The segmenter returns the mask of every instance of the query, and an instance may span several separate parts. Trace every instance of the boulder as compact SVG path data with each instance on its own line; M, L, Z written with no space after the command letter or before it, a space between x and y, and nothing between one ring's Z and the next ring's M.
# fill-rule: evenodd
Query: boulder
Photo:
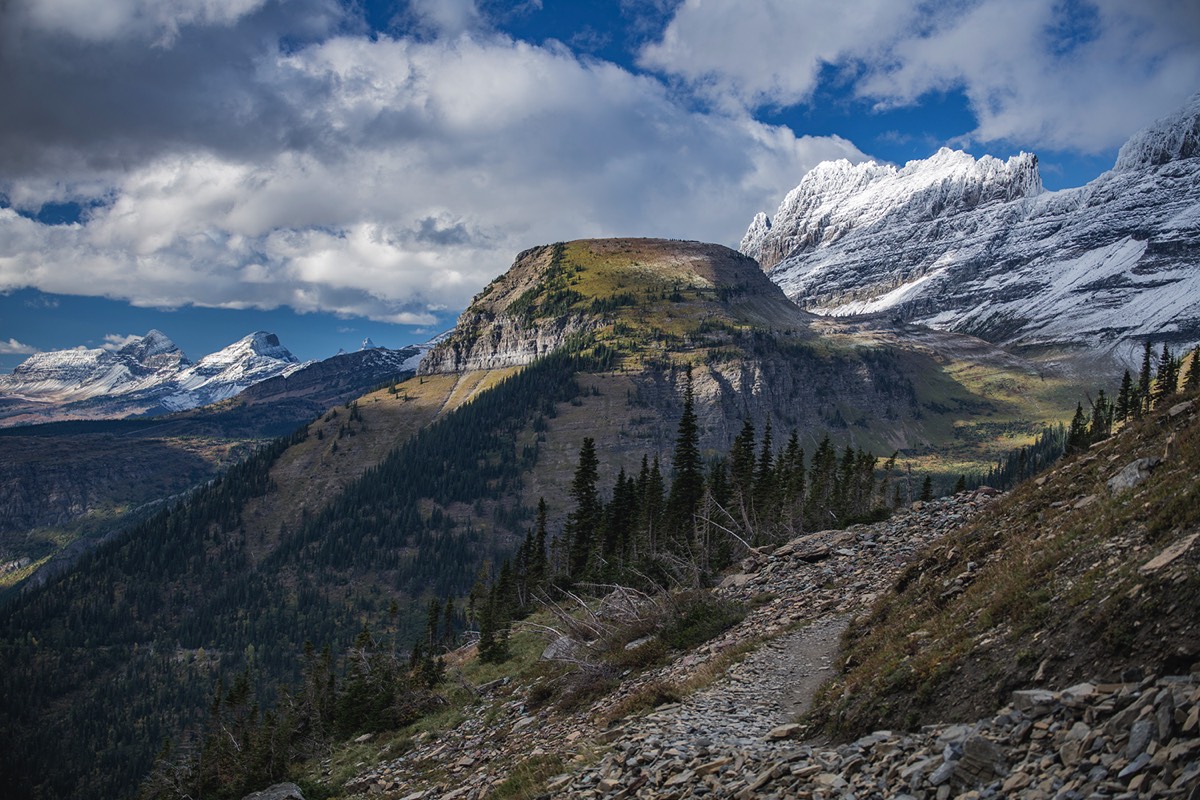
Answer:
M261 791L255 792L244 797L243 800L304 800L304 797L299 787L293 783L280 783L269 787Z
M1150 476L1152 471L1161 464L1161 460L1156 458L1141 458L1130 463L1107 482L1107 489L1114 495L1135 487L1146 481Z

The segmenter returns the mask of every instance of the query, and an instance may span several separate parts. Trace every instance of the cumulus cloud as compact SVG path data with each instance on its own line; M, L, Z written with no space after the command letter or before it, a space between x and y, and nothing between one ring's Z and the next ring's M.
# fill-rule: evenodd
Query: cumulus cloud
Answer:
M100 345L102 349L115 352L132 343L140 341L143 337L136 334L130 334L124 335L111 333L104 336L104 343Z
M61 33L86 41L101 41L132 38L151 38L160 46L168 46L177 38L181 27L192 25L212 25L227 26L260 7L267 0L13 0L11 13L29 27L47 32Z
M830 70L881 109L912 104L928 92L963 90L979 122L975 130L962 132L968 138L986 142L1004 140L1025 146L1096 152L1121 144L1136 128L1177 107L1200 86L1200 6L1189 0L1148 0L1134 4L1116 0L973 0L938 4L909 0L860 0L854 3L827 3L816 0L774 0L750 6L730 0L687 0L675 13L660 39L646 46L640 55L643 65L673 76L718 105L748 108L797 105L810 99L819 79Z
M836 137L801 137L741 114L707 115L678 103L660 82L607 63L580 59L559 45L540 47L481 32L423 40L345 34L245 57L248 72L236 76L217 65L210 77L221 90L209 96L184 76L193 128L168 117L176 107L170 101L151 118L124 123L112 113L97 117L98 141L77 140L51 122L45 135L10 130L16 148L32 156L18 164L6 151L15 176L0 186L14 208L0 209L0 290L31 286L50 293L88 291L146 306L289 307L301 312L320 310L406 324L432 325L441 310L460 308L526 246L565 239L609 235L665 236L737 243L752 212L770 206L814 164L833 157L864 158L852 144ZM79 202L88 208L77 224L46 226L17 212L50 202ZM132 88L108 85L93 87L119 108ZM185 36L162 59L187 59L194 44Z
M31 355L42 351L37 348L20 342L14 338L10 338L6 341L0 339L0 355Z

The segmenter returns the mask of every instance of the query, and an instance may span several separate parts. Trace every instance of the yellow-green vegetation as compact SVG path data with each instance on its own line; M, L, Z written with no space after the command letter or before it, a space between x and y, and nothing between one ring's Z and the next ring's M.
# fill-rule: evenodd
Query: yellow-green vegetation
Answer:
M271 469L272 491L248 502L244 520L255 558L264 557L277 542L281 529L298 527L304 515L317 513L354 479L382 461L393 449L423 428L501 379L503 375L473 373L464 375L440 375L415 377L331 409L309 425L309 437L287 449Z
M875 727L910 726L935 718L973 718L996 707L1012 689L1030 683L1036 674L1051 687L1089 678L1115 679L1128 667L1154 671L1189 668L1200 654L1200 547L1189 547L1170 564L1155 568L1150 560L1200 530L1200 399L1193 397L1193 408L1172 418L1164 407L1039 479L1024 482L981 517L922 554L867 616L853 621L843 641L851 667L823 691L811 716L829 732L850 736ZM1164 459L1144 483L1113 495L1106 481L1139 458Z

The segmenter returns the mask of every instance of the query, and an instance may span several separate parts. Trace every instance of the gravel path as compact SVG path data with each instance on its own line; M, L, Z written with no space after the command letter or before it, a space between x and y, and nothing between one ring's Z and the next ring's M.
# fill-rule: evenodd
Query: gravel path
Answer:
M647 718L650 726L668 736L697 736L721 745L752 746L760 742L773 728L792 722L810 706L814 693L829 675L847 619L843 617L829 617L768 642L730 670L724 677L711 686L686 698L681 704L656 712Z

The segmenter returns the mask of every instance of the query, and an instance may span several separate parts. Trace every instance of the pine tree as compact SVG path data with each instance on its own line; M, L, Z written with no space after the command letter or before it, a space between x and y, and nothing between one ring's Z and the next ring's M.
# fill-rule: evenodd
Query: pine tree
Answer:
M1186 379L1185 388L1188 393L1200 391L1200 347L1193 350L1190 368Z
M597 489L598 463L594 440L590 437L585 437L581 446L578 464L571 486L570 494L575 509L569 514L565 529L568 554L568 576L578 580L585 572L595 544L595 537L601 521L602 508Z
M749 526L753 524L752 504L755 464L754 452L756 433L751 419L747 416L744 421L742 429L734 440L729 459L729 469L731 486L743 523Z
M963 492L967 491L967 482L964 474L960 474L951 493L956 495Z
M532 587L541 587L548 578L548 571L546 547L548 534L547 530L548 510L544 497L539 497L535 526L535 531L532 551L530 556L529 579Z
M444 607L444 612L442 628L442 642L447 646L452 648L455 644L456 634L456 615L454 602L452 598L447 598Z
M673 478L666 508L668 532L677 548L684 551L692 532L694 515L704 491L704 478L699 446L699 428L695 410L691 366L687 369L683 411L678 427L672 464Z
M425 639L427 651L430 655L435 651L440 641L438 634L439 623L442 615L442 610L439 602L436 597L430 600L427 612L426 635Z
M780 490L782 507L781 512L781 522L792 533L799 522L805 494L805 451L800 447L798 432L793 429L783 453L778 470L778 479L781 484Z
M1140 417L1141 413L1148 409L1151 395L1151 377L1153 345L1152 341L1147 340L1144 344L1143 358L1138 380L1138 394L1139 402L1135 416Z
M1127 421L1132 412L1134 400L1134 389L1132 381L1132 377L1129 370L1125 370L1114 411L1114 417L1123 423Z
M1092 414L1088 434L1089 444L1097 442L1107 438L1111 433L1114 414L1114 409L1108 401L1103 389L1098 389L1097 398L1092 407Z
M1067 453L1076 453L1087 449L1089 445L1088 420L1082 408L1082 403L1077 403L1077 409L1070 425L1067 442Z
M837 458L830 437L826 434L814 452L808 472L808 485L804 508L805 526L811 530L823 530L836 523L829 513L833 498L836 479Z
M931 476L926 475L923 482L919 500L924 501L929 501L933 499L933 489Z
M1177 392L1178 378L1178 365L1168 345L1164 342L1158 364L1157 377L1153 393L1153 405L1156 407L1168 400Z

